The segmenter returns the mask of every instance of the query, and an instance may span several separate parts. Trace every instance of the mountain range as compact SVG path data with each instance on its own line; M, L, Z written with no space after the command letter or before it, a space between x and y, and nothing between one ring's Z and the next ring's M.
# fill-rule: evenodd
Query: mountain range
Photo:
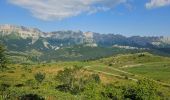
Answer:
M36 51L36 57L33 57L37 59L37 55L41 56L44 54L50 55L54 56L50 59L56 59L54 55L59 54L57 55L60 59L64 57L64 58L71 57L74 58L75 56L79 58L83 56L83 57L88 55L86 54L82 55L82 47L84 50L88 49L92 49L92 47L94 51L84 51L85 52L96 52L101 56L102 52L106 52L105 48L109 49L112 53L104 54L102 56L113 54L115 52L112 48L116 48L128 50L155 50L160 53L166 55L166 54L170 54L169 50L170 46L170 37L160 36L155 36L151 37L147 36L140 37L142 36L135 36L127 37L122 35L116 34L102 34L93 32L71 31L72 30L65 31L43 32L40 30L36 28L30 28L22 26L12 25L4 24L6 25L0 25L0 42L4 44L6 46L10 53L14 54L14 52L25 53L27 52L27 54L32 53ZM68 51L63 53L67 54L67 56L68 57L65 57L66 55L62 55L60 54L64 51ZM93 54L89 54L90 57L92 57ZM69 55L74 55L74 57L73 57Z

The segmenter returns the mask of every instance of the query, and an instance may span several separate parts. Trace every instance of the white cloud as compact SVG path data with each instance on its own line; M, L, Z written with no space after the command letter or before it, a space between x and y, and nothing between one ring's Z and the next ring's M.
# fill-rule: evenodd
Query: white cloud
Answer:
M147 9L156 8L170 5L170 0L152 0L149 2L145 4L147 5L145 5Z
M110 9L121 3L125 3L127 1L125 0L8 0L10 3L15 5L20 6L30 11L33 15L33 16L43 20L61 20L69 17L76 16L84 12L89 14L94 13L101 11L105 11Z

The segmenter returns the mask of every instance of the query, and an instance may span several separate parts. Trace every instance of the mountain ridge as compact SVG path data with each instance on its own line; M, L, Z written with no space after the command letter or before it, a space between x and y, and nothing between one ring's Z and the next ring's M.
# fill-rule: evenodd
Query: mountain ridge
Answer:
M40 30L36 28L30 28L22 26L8 25L0 25L0 43L4 44L8 50L10 55L18 55L20 56L20 58L24 57L23 59L25 59L30 58L29 56L33 53L35 55L32 55L31 59L38 60L36 59L47 60L62 60L60 59L68 60L72 59L73 60L82 60L93 59L107 56L115 54L122 53L146 51L152 52L157 54L166 55L164 56L170 55L170 44L169 39L170 38L161 36L159 37L151 37L143 36L145 37L138 36L134 36L128 37L118 34L102 34L93 32L71 31L72 30L65 31L43 32ZM21 56L20 55L25 54L23 53L27 54L28 57L25 57L25 55ZM38 55L41 54L43 55Z
M30 37L36 40L40 38L40 37L49 38L55 38L60 39L71 38L76 39L81 38L81 39L87 38L87 39L86 43L88 40L92 42L92 41L95 42L93 41L98 41L98 39L100 39L104 41L105 38L110 39L108 38L115 39L125 39L123 40L127 39L132 40L136 38L137 39L144 38L142 39L147 38L153 39L152 38L156 39L153 41L156 42L154 41L159 42L163 42L169 44L170 42L170 37L160 36L134 36L128 37L118 34L103 34L92 32L88 31L90 32L74 31L70 30L64 31L59 31L47 32L43 32L37 28L33 28L22 26L6 24L2 25L0 25L0 29L1 35L8 35L15 32L16 34L17 32L19 36L25 39ZM95 40L90 40L90 39L94 39ZM84 40L80 40L82 41Z
M66 44L67 43L66 47L72 44L74 45L81 44L85 44L88 46L111 46L115 45L128 46L145 47L149 45L155 46L170 45L170 37L160 36L134 36L128 37L118 34L103 34L87 31L89 32L75 31L69 30L65 31L61 31L45 32L42 31L37 28L33 28L22 26L6 24L4 25L0 25L0 35L3 36L7 36L12 34L16 34L20 37L24 39L31 38L32 40L32 44L36 42L38 39L43 38L48 41L45 42L52 43L49 41L53 41L57 42L61 41ZM59 45L63 45L62 43Z

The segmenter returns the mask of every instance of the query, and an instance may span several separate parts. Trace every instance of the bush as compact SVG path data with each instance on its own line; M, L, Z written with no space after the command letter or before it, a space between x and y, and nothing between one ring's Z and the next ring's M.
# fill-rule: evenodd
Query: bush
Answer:
M2 96L2 99L8 100L7 99L9 96L8 89L10 86L10 85L5 83L1 83L0 86L0 93L1 95L0 96ZM0 99L1 99L1 98L0 97Z
M85 79L84 77L83 79L83 73L79 72L81 71L81 68L79 67L75 67L73 68L66 68L62 71L59 71L55 79L61 83L62 85L57 86L57 89L61 90L59 91L71 92L72 94L76 94L83 90L84 84L86 80Z
M93 74L90 76L92 81L93 79L95 83L100 83L101 81L100 76L97 74Z
M106 98L104 99L111 100L122 100L123 98L122 90L118 87L117 89L114 85L110 84L109 84L105 86L103 90L102 95Z
M156 99L160 98L158 94L157 87L157 85L153 82L149 80L145 79L141 80L139 80L136 85L128 86L123 88L123 90L124 98L128 99L137 100L158 100Z
M31 79L27 79L29 80L26 80L25 84L29 86L34 86L35 82L35 80Z
M0 70L3 71L6 69L7 60L5 54L5 50L4 46L0 44Z
M59 71L56 77L56 81L57 80L62 84L56 87L58 88L55 88L61 91L68 92L69 92L73 94L78 94L84 91L85 88L88 83L89 85L89 82L100 83L100 78L97 74L93 74L89 76L87 76L84 72L85 70L80 67L76 67L72 68L66 68L62 71Z
M45 73L44 73L39 72L34 75L35 80L39 83L43 83L42 82L45 78Z
M9 89L10 85L9 84L3 83L1 84L0 85L0 91L4 92L5 91L7 90L8 87Z
M25 85L21 83L20 84L16 84L15 87L23 87Z
M40 96L36 94L27 94L22 96L21 96L19 100L46 100Z
M9 70L8 73L15 73L15 71L11 70Z
M144 57L145 55L146 54L142 53L137 56L139 57Z
M92 82L90 82L86 85L84 90L82 94L82 95L84 99L85 100L108 100L106 99L105 99L103 95L102 96L102 92L103 88L102 85L96 83L95 84L93 80Z
M112 66L114 64L111 63L107 66Z

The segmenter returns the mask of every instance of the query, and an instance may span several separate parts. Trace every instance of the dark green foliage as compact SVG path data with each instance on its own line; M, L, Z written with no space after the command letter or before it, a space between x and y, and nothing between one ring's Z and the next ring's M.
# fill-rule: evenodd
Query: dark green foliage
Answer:
M39 72L34 75L35 80L39 83L43 83L42 82L45 78L45 73L44 73Z
M81 68L79 67L75 67L73 68L66 68L62 71L59 71L56 77L56 81L57 80L61 83L63 84L58 86L57 85L57 89L62 90L60 91L65 91L65 92L69 91L73 94L77 94L78 92L82 91L84 83L85 83L85 78L84 80L82 74L80 74ZM78 75L79 74L81 75Z
M102 94L103 86L101 84L97 84L93 82L95 81L88 81L88 83L85 87L84 91L83 91L82 95L84 98L84 100L105 100L103 95Z
M142 53L137 56L139 57L144 57L145 55L146 54Z
M80 67L75 67L73 68L66 68L62 71L59 71L56 77L56 81L57 80L62 84L58 86L57 85L57 89L61 91L67 92L71 92L73 94L78 94L82 92L82 90L83 92L87 84L91 82L100 83L100 78L97 74L93 74L89 76L87 76L84 72L86 71Z
M122 100L123 98L122 90L118 87L113 86L115 85L109 84L105 86L104 85L103 92L101 93L104 97L105 98L111 100L109 99L114 100Z
M8 88L9 90L10 85L6 83L1 83L0 86L0 96L3 96L1 97L5 100L9 100L7 98L9 97L9 93ZM2 98L0 98L0 99L1 99Z
M89 77L92 77L90 78L91 82L93 79L95 83L100 83L101 81L100 76L97 74L93 74Z
M129 84L126 86L117 86L112 84L102 85L97 84L93 82L89 82L86 86L82 94L83 94L84 98L92 100L159 100L161 98L160 95L161 93L156 89L158 89L157 85L153 82L149 80L144 79L139 81L135 84Z
M16 84L15 87L23 87L25 85L21 83L20 84Z
M123 92L124 98L128 99L137 100L154 100L160 98L158 95L157 86L155 83L149 80L143 79L145 80L139 80L136 85L134 85L128 86L123 88Z
M107 66L112 66L114 64L111 63Z
M49 60L64 61L70 61L83 60L96 59L104 56L108 56L113 54L114 53L113 51L117 52L115 51L117 50L112 50L112 48L107 48L97 47L91 48L93 47L76 46L72 46L74 47L67 48L63 48L56 51L45 52L43 56L41 57L43 61L44 60ZM86 51L91 51L89 52Z
M5 69L6 67L7 61L4 51L5 53L5 49L4 46L0 44L0 69L1 71Z
M60 47L61 42L60 44L57 40L55 44L52 43L52 46L56 46L61 48L57 50L52 49L50 45L49 48L46 48L43 43L46 39L42 38L40 38L33 44L32 45L32 40L31 38L23 39L16 36L5 36L7 37L0 38L7 48L9 50L8 55L10 55L14 58L9 57L11 58L13 62L20 63L27 63L29 60L33 62L40 62L44 61L48 62L53 61L75 61L80 60L78 61L89 60L93 60L98 59L103 57L107 57L113 55L125 53L137 52L139 50L130 50L118 48L106 47L88 47L83 45L76 45L78 44L67 46L62 43L64 47ZM32 50L36 50L38 52L42 54L43 55L29 55L32 54ZM20 60L14 59L16 58L16 57L22 59ZM51 44L51 43L49 40L48 42ZM91 52L86 52L89 51Z
M160 98L159 94L161 93L157 90L158 88L156 84L156 83L146 79L140 80L137 83L125 86L117 86L109 84L107 85L100 84L100 79L99 75L95 74L92 74L88 76L84 75L83 71L81 68L77 68L76 67L72 68L67 68L62 71L60 71L56 77L57 81L58 79L60 83L61 81L61 85L58 85L57 88L58 90L66 92L70 92L72 94L81 94L83 98L93 100L116 100L130 99L131 100L153 100L158 99Z
M40 96L36 94L27 94L22 96L21 96L19 100L46 100Z
M27 85L31 87L35 84L35 80L31 79L29 79L24 83Z
M10 87L10 85L8 84L3 83L1 84L0 85L0 91L3 91L1 92L8 90L6 89Z

